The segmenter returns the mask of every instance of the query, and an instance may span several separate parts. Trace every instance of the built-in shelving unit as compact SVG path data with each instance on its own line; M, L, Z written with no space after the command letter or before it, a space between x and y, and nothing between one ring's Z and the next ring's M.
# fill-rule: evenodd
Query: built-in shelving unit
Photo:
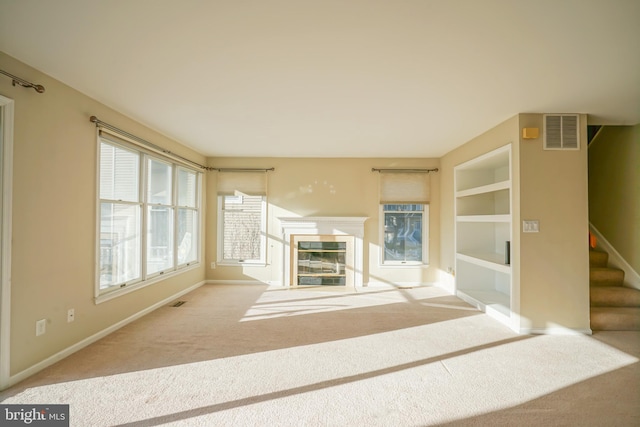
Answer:
M507 145L457 166L454 171L455 177L456 249L456 291L458 296L507 324L511 324L512 273L510 248L512 224L511 146Z

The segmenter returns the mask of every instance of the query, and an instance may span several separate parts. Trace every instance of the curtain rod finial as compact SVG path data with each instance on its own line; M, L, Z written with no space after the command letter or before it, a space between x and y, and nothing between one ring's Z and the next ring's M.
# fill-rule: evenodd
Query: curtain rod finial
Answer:
M98 120L96 116L91 116L89 120L91 121L89 122L96 123L97 123Z

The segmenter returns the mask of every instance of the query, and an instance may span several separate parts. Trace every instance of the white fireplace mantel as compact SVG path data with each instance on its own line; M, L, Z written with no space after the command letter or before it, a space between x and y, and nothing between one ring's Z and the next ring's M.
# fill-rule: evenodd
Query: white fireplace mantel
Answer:
M354 282L355 286L362 286L363 282L363 249L364 223L369 217L279 217L282 227L282 232L284 245L283 268L283 277L285 286L291 286L291 236L296 235L345 235L354 236Z

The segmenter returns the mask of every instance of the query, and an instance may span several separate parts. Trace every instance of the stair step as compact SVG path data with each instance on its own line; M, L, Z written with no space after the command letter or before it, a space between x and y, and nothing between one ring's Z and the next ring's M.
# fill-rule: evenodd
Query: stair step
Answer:
M606 252L595 250L590 250L589 253L590 267L607 267L608 263L608 258L609 254Z
M620 269L615 268L603 267L591 267L590 270L590 286L621 286L624 282L624 271Z
M621 286L596 286L590 288L590 298L591 306L630 307L640 307L640 290Z
M609 331L640 331L640 308L634 307L591 307L591 329L598 331L608 330Z

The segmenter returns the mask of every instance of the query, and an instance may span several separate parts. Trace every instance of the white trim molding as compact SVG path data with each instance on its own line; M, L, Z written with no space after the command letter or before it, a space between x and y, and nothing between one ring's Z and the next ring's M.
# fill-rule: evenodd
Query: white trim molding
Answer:
M579 335L592 335L592 329L575 329L563 327L549 327L547 328L522 328L519 330L519 334L526 335Z
M596 248L608 252L609 256L609 262L611 266L623 270L625 274L624 282L624 286L631 287L631 288L640 289L640 275L631 266L619 253L613 246L592 223L589 223L590 230L596 238Z
M282 274L284 286L291 286L291 236L296 235L349 235L354 237L354 286L359 287L363 286L363 249L364 223L369 217L279 217L278 219L282 225L283 247L284 249Z
M258 280L228 280L213 279L209 280L206 280L205 284L212 285L256 285L268 286L272 285Z
M114 332L119 329L159 308L164 306L172 302L177 298L194 290L206 283L205 281L201 281L146 308L106 328L66 348L36 364L10 377L0 390L11 386L29 377L80 350Z
M0 166L1 175L0 179L1 189L0 234L1 238L0 283L0 391L9 385L10 375L10 359L11 279L11 252L12 230L12 202L13 150L14 108L14 100L0 95L0 121L1 125L0 146L2 160Z

